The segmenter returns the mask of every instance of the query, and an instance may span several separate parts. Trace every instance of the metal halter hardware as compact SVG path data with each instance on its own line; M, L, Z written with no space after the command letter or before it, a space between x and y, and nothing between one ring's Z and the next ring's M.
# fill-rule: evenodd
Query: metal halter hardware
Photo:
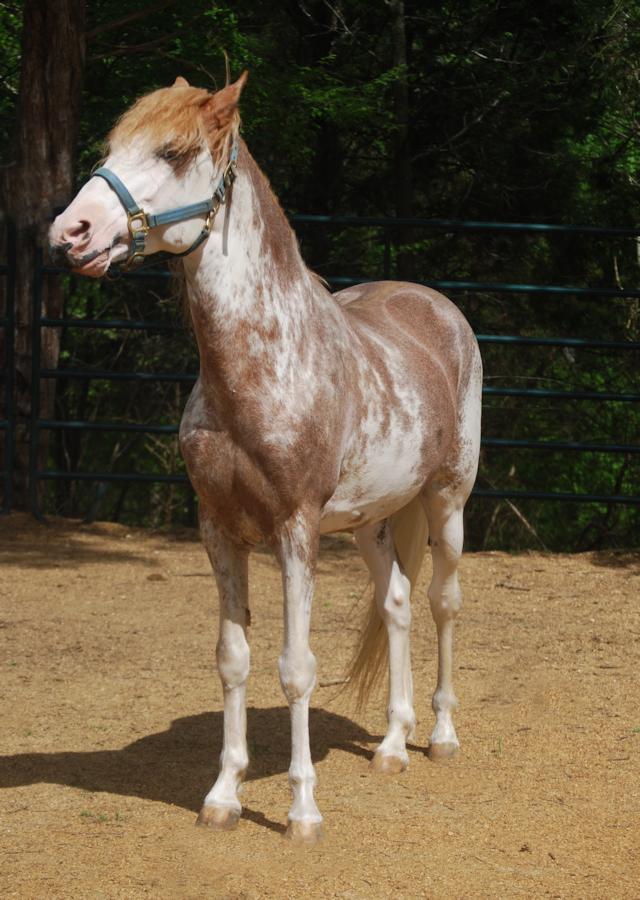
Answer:
M145 213L135 202L132 196L119 178L110 170L104 167L98 169L92 174L106 180L118 196L127 211L129 231L132 237L131 253L126 261L113 264L120 271L131 271L140 267L145 257L145 241L150 228L178 222L200 215L206 215L205 222L201 233L188 250L180 253L164 252L164 258L177 258L187 256L193 252L209 237L213 221L227 190L235 178L239 146L237 137L229 159L216 190L210 199L198 203L153 215Z

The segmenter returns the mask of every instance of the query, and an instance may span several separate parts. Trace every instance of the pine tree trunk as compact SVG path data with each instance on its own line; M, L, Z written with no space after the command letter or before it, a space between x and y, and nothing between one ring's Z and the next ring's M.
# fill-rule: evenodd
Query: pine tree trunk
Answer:
M17 232L15 351L15 427L13 507L19 509L28 509L29 426L31 411L32 323L36 245L43 246L54 207L66 205L72 197L74 166L81 110L85 47L85 0L24 0L20 84L11 163L4 170L0 190L2 207L15 224ZM43 285L43 314L49 316L62 315L63 299L56 276L46 276ZM42 366L55 369L58 360L60 329L42 329ZM55 385L51 379L42 381L40 416L52 417ZM44 463L47 435L42 434L39 467Z
M407 59L405 17L403 0L387 0L391 10L391 31L393 46L393 67L401 70L399 78L393 83L393 99L394 115L397 127L395 147L396 215L400 218L411 218L413 214L413 192L410 141L410 116L409 89L407 77ZM401 280L411 280L414 276L414 256L411 250L399 252L397 262L397 277ZM396 232L400 245L408 245L412 243L413 233L411 229L401 228Z

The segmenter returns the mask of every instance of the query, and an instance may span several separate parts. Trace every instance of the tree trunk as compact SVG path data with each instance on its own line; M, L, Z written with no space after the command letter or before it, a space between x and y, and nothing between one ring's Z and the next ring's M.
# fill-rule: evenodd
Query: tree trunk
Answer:
M410 142L410 114L404 5L403 0L386 0L391 9L391 30L393 51L392 62L394 68L400 69L400 75L393 85L393 108L397 127L394 160L396 188L396 215L400 218L411 218L413 214L413 193ZM401 280L412 280L414 276L414 256L411 250L400 251L397 260L397 277ZM413 231L407 228L401 228L396 232L400 245L410 245L413 240Z
M29 424L31 413L32 324L36 245L44 246L53 208L67 204L72 196L74 167L81 110L85 47L85 0L24 0L20 83L11 164L4 169L0 192L3 208L16 225L17 237L15 348L15 381L14 508L28 509ZM43 315L61 316L64 300L56 276L45 276L43 283ZM58 360L60 329L42 329L42 366L55 369ZM40 416L52 417L55 383L49 379L42 382ZM43 466L47 434L42 434L39 465Z

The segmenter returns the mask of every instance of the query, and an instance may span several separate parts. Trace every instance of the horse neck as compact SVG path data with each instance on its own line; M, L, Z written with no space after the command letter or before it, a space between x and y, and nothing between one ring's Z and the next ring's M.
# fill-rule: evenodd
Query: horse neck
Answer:
M199 262L185 265L192 316L199 342L210 342L216 335L218 348L230 347L228 341L233 340L238 354L237 339L250 340L255 350L260 341L293 352L296 342L307 329L314 329L317 316L336 306L330 295L306 267L300 255L296 238L270 187L243 143L241 143L236 178L224 206L221 231L208 240Z

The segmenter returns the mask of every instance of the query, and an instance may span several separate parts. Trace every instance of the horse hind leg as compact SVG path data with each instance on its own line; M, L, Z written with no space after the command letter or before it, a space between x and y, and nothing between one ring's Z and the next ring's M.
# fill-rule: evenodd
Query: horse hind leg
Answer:
M428 518L433 564L433 574L428 593L432 615L437 628L438 644L438 679L432 702L432 708L436 715L436 724L431 736L428 754L430 759L454 759L459 751L459 744L453 723L453 715L458 706L452 679L452 639L454 622L460 608L461 596L457 573L457 568L463 545L463 510L466 492L453 496L427 488L421 497Z
M370 663L373 676L367 679L367 655L371 653L379 627L387 629L389 664L389 701L387 709L387 731L370 764L372 771L395 774L405 770L409 761L405 742L412 737L415 724L409 641L409 633L411 617L410 605L411 583L399 561L394 544L389 519L375 524L355 531L355 537L358 548L371 573L374 582L375 606L369 614L374 617L368 629L370 640L365 640L352 671L356 678L361 675L365 686L376 682L375 672L380 666L380 658ZM385 646L378 640L378 652Z
M246 639L248 583L248 555L241 552L205 518L201 516L201 534L214 571L218 587L220 615L219 636L216 649L217 665L223 689L224 703L223 743L218 777L212 789L207 795L197 820L198 825L208 826L216 830L231 830L237 826L242 809L238 798L249 761L246 740L246 683L249 671L250 650Z
M452 680L452 646L453 626L461 605L461 598L457 569L462 552L464 536L463 511L466 502L471 493L477 472L480 443L480 427L482 400L482 363L477 345L474 341L470 358L469 378L466 391L458 413L458 433L456 443L461 450L451 467L449 484L438 482L426 485L420 496L428 520L433 566L432 578L428 593L432 615L436 625L438 638L438 681L431 705L436 715L436 724L431 736L428 754L430 759L452 759L459 753L459 745L453 722L453 714L458 708Z

